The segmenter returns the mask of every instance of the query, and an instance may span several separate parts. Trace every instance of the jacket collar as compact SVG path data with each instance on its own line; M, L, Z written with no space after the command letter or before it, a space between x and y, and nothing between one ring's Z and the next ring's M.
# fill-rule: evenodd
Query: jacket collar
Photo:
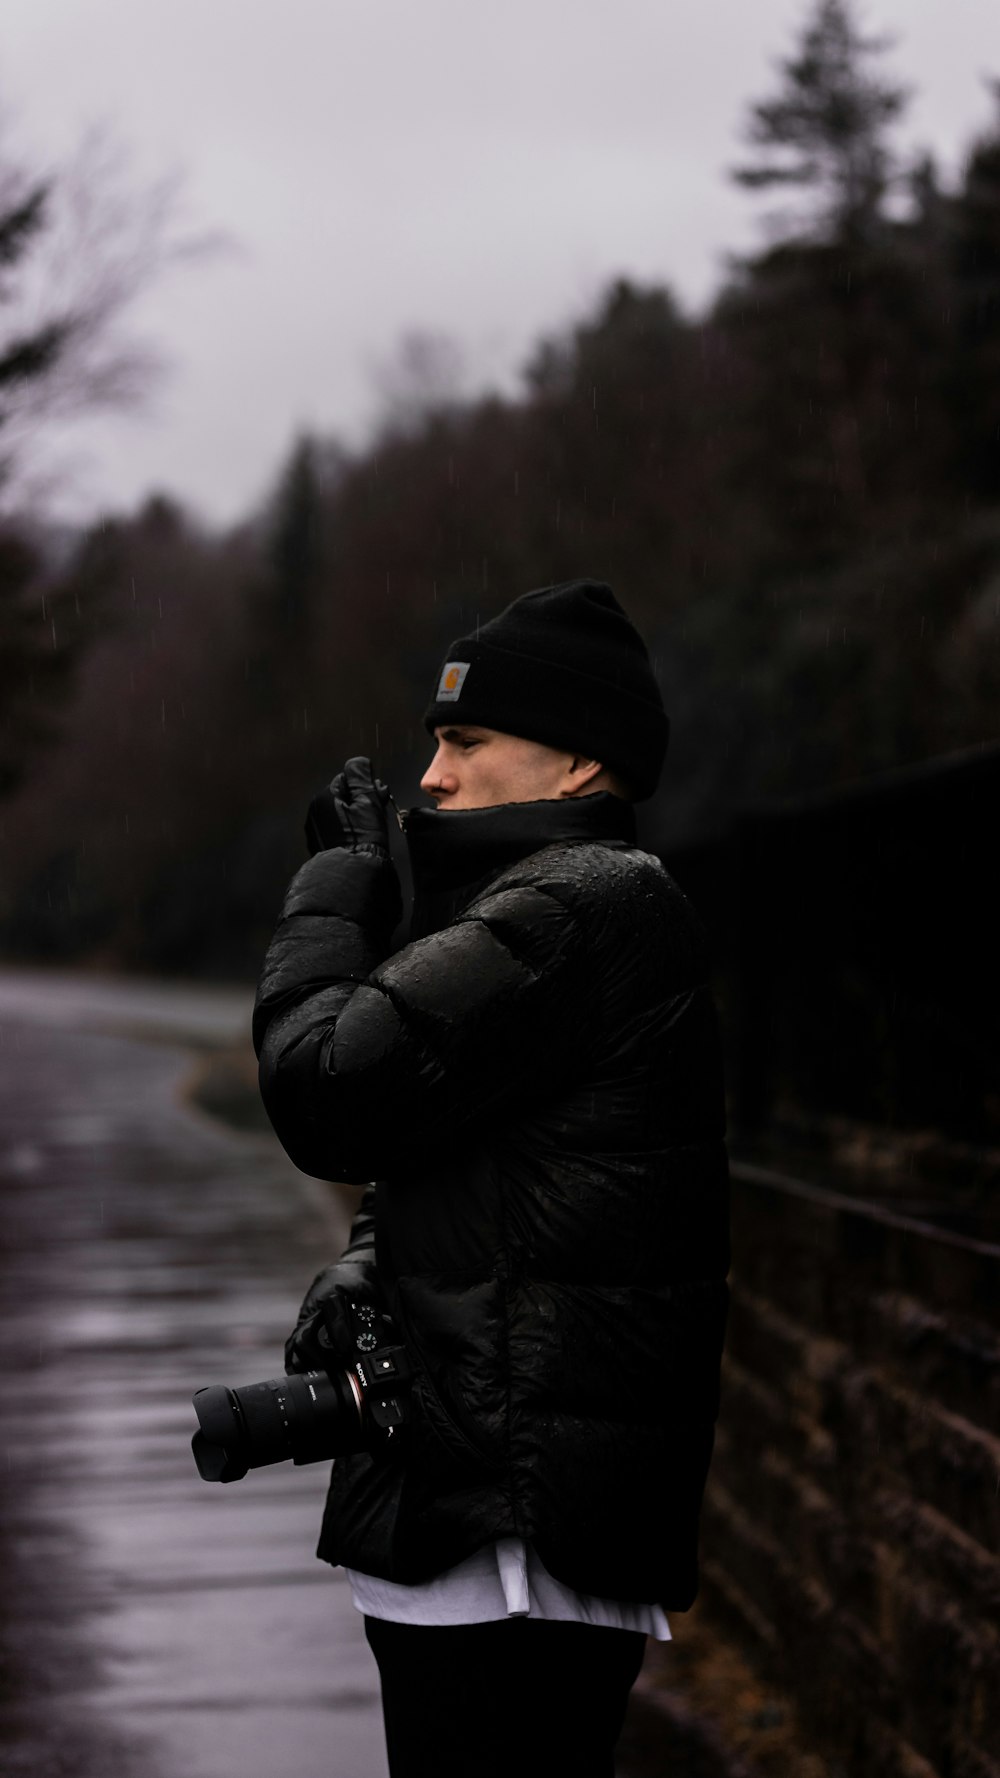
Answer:
M453 891L467 885L476 887L506 867L551 844L588 842L636 843L635 817L632 805L606 791L583 797L504 804L482 809L464 810L412 809L402 819L410 857L416 896Z

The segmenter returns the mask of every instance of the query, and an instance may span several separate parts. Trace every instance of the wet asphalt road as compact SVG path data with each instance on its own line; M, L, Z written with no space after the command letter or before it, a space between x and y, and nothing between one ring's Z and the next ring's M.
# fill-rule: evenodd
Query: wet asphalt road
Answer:
M93 982L6 971L0 974L0 1181L6 1234L0 1281L0 1326L3 1338L0 1568L0 1770L16 1778L259 1778L291 1770L302 1778L385 1778L375 1671L343 1577L313 1558L326 1468L277 1466L225 1488L200 1482L190 1457L191 1393L205 1381L252 1381L280 1371L281 1343L312 1273L338 1250L345 1232L323 1187L297 1174L270 1138L233 1133L186 1106L182 1091L196 1045L230 1039L248 1026L249 997L237 992Z

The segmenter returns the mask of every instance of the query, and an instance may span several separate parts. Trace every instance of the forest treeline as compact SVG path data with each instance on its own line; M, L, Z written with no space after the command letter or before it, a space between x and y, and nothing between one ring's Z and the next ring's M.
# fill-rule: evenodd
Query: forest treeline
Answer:
M651 642L673 727L666 774L645 833L668 854L762 797L805 792L999 737L1000 724L1000 112L971 145L961 175L945 184L929 158L905 165L891 147L904 99L844 0L819 0L770 97L751 108L741 183L767 201L794 199L755 254L732 262L704 313L685 314L667 286L615 279L578 323L536 343L517 398L433 399L386 419L367 448L350 452L333 438L298 438L263 510L221 536L161 496L133 516L102 520L66 550L8 520L0 540L0 629L5 645L0 763L0 938L8 955L93 958L137 967L235 972L256 968L287 876L304 854L300 825L309 796L351 752L371 753L403 802L413 797L428 748L420 717L446 643L526 589L582 574L608 579Z

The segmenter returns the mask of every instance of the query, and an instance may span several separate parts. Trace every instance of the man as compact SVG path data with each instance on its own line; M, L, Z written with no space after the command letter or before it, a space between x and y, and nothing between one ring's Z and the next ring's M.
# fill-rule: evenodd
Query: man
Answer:
M658 860L636 849L632 800L656 790L669 728L645 646L607 585L586 579L528 593L449 650L425 721L438 746L421 786L438 807L412 811L404 821L416 888L410 943L387 955L401 903L387 841L385 801L366 760L351 760L326 797L337 843L317 853L294 878L259 986L254 1025L264 1103L289 1156L309 1175L369 1184L344 1257L315 1280L286 1353L290 1371L350 1360L350 1304L377 1302L388 1311L415 1370L407 1424L390 1452L362 1452L336 1461L318 1554L347 1568L379 1666L392 1775L606 1774L648 1634L670 1636L664 1611L686 1609L695 1597L697 1517L713 1440L728 1273L727 1169L721 1063L703 927Z

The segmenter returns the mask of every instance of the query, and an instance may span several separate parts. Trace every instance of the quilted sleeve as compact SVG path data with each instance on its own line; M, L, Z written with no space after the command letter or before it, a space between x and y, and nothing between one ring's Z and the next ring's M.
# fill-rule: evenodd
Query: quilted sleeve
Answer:
M481 897L452 925L374 964L360 934L346 933L343 907L334 894L325 914L310 897L306 906L288 908L269 955L254 1025L262 1096L273 1126L288 1154L302 1171L321 1178L365 1181L429 1163L441 1142L510 1104L519 1113L535 1092L550 1098L557 1078L570 1072L584 1042L589 1020L585 951L580 926L571 908L544 887L521 883Z

